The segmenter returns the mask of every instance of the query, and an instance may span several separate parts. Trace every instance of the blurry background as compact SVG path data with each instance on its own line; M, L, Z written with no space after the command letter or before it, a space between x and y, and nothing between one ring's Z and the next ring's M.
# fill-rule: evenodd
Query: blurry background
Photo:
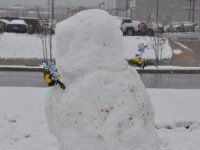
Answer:
M53 0L55 5L54 4L55 10L55 18L59 21L64 19L70 16L79 11L86 9L93 8L97 8L104 9L109 12L113 15L121 16L122 17L126 16L136 20L147 21L145 22L152 21L152 22L156 21L157 11L158 13L159 22L166 23L176 21L193 21L200 22L200 1L196 0ZM48 19L51 10L51 6L52 0L0 0L0 17L20 17L18 16L27 17L36 17L42 19Z

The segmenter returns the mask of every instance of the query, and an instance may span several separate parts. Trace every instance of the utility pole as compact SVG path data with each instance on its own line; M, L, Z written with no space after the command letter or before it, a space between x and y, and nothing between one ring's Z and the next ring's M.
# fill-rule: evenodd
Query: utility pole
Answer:
M50 38L49 41L50 39L50 44L49 49L50 47L50 59L52 62L52 34L53 30L54 18L54 0L52 0L52 13L51 22L51 26L50 30L51 28L50 33Z
M128 10L129 4L129 0L126 0L126 19L128 16Z
M20 0L20 12L19 16L22 17L22 0Z
M50 0L48 0L48 22L50 19Z
M194 22L195 14L195 6L196 0L193 0L192 15L192 22Z
M104 9L105 3L101 2L103 3L99 3L98 7L100 8L98 9Z
M110 5L110 1L108 0L107 9L109 13Z
M156 5L156 23L158 29L159 26L159 0L157 0Z
M188 17L188 21L191 21L192 11L192 1L194 0L186 0L189 1L189 6Z
M52 22L54 19L54 0L52 0Z

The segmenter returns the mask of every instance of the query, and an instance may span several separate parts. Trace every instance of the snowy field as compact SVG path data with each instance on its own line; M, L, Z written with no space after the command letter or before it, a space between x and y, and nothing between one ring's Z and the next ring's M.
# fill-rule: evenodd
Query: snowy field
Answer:
M125 58L131 59L134 56L138 53L137 48L138 50L138 44L143 43L148 47L145 49L145 53L143 54L143 58L151 59L155 59L155 54L153 48L154 46L155 48L155 37L139 36L127 36L123 37L124 48L124 52ZM164 43L163 41L163 46L162 57L159 59L171 59L172 57L172 49L170 45L168 40L167 39Z
M0 35L0 58L43 58L42 42L40 36L25 34L3 33L5 34ZM148 46L143 56L145 58L154 59L155 57L154 52L151 46L151 41L152 43L153 39L149 37L139 36L130 36L128 37L123 37L124 47L124 54L125 58L130 59L134 57L136 53L138 53L137 48L138 50L138 44L143 43ZM165 44L163 51L162 59L168 59L172 58L172 50L168 42L168 40ZM56 44L54 38L53 40L53 54L55 57L55 50Z
M30 88L8 87L0 87L1 94L0 99L0 149L3 150L58 150L58 145L56 140L53 135L49 133L45 116L44 107L45 96L48 92L48 88ZM162 89L147 89L153 103L155 110L155 127L157 128L157 132L159 136L160 147L159 150L199 150L200 146L200 108L199 110L200 102L198 98L200 95L200 90L190 90Z
M43 58L42 40L41 39L39 35L22 34L8 33L2 33L4 34L0 35L0 58ZM55 47L55 43L53 43L54 48Z

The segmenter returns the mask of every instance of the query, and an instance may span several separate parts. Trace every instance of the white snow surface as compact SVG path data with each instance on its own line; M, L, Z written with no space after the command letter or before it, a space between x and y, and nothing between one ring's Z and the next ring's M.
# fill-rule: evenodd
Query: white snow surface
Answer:
M200 113L199 109L200 103L199 99L200 93L199 89L194 90L186 89L148 89L148 93L150 94L155 110L155 127L157 128L157 132L159 136L160 144L160 150L200 150L200 141L199 143L200 135Z
M58 141L60 150L72 149L75 150L133 150L156 150L158 147L158 141L154 126L154 111L149 97L143 84L142 83L136 70L129 70L123 56L122 34L111 16L106 12L102 10L88 10L79 13L57 25L56 30L57 53L56 57L58 66L62 76L61 80L67 85L67 89L64 91L57 86L53 88L48 92L48 96L46 100L46 115L50 131L56 136Z
M0 87L1 94L0 95L0 150L54 150L58 149L58 145L56 140L54 136L49 133L47 124L45 116L44 106L45 94L47 93L47 89L43 88L30 88L24 87L26 88L14 87Z
M0 23L1 22L8 24L10 21L6 19L0 19Z
M1 94L0 95L0 150L58 150L58 144L56 140L53 135L49 133L45 116L45 112L44 107L45 96L49 90L48 88L38 88L16 87L0 87ZM147 89L148 92L152 100L153 105L155 109L155 125L157 129L157 133L159 137L159 143L160 147L159 150L200 150L199 138L200 140L200 110L198 106L200 105L199 96L200 98L200 90L188 89ZM191 124L187 130L184 126L188 124Z
M130 59L134 58L136 54L139 54L138 49L138 45L142 43L145 43L143 44L148 46L147 47L145 50L145 53L142 54L143 58L148 59L155 59L155 53L153 47L155 47L155 37L139 36L127 36L123 38L124 48L123 47L124 51L125 58ZM165 59L171 59L173 55L172 49L168 40L169 39L165 39L165 40L162 51L162 56L161 54L159 58L160 60Z
M178 49L173 49L173 53L177 55L182 53L182 50Z
M43 56L42 42L39 35L22 34L8 33L3 33L0 37L0 58L36 58L40 59L44 57ZM151 41L151 37L137 36L124 36L122 38L124 54L123 54L126 59L131 59L138 53L137 48L138 50L138 44L143 43L151 46L152 39ZM172 57L172 49L168 41L165 44L164 49L162 55L162 59L171 59ZM153 49L149 46L148 47L143 55L144 58L154 59L155 55ZM79 41L73 41L73 39L71 39L74 45L79 45L81 44L75 42L80 42L83 44L79 47L77 47L77 51L82 49L82 47L87 48L87 44L86 46L80 38ZM54 36L53 37L53 55L55 58L56 52L56 42ZM111 38L109 39L115 39L115 37L112 37L106 32L101 34L105 34ZM87 33L87 30L86 29L84 33L85 37ZM72 45L68 45L69 49ZM113 53L113 57L115 57L115 53ZM70 34L71 36L75 36L71 33ZM116 48L118 44L119 43L116 43ZM68 50L68 47L64 49ZM81 21L77 23L80 24ZM108 46L112 46L110 45L105 45ZM72 37L68 37L69 39ZM105 40L105 44L107 43ZM77 31L76 34L78 34ZM118 42L121 43L121 41Z
M16 19L11 21L7 24L13 24L24 25L28 26L28 24L25 24L27 23L23 20L20 20Z
M0 58L39 58L43 58L42 40L41 39L39 35L22 34L10 33L2 33L4 34L0 35ZM55 52L55 40L53 40L53 55ZM48 40L47 41L48 43Z

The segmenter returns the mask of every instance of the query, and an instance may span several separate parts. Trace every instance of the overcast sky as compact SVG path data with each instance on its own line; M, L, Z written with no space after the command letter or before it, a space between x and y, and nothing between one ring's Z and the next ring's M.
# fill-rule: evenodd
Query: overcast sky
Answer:
M101 2L106 0L55 0L56 4L59 4L74 5L87 6L91 6L98 5L100 1ZM46 5L48 1L49 0L0 0L0 4L1 6L4 5L18 5L16 4L20 5L21 2L26 5L26 4L35 5Z

